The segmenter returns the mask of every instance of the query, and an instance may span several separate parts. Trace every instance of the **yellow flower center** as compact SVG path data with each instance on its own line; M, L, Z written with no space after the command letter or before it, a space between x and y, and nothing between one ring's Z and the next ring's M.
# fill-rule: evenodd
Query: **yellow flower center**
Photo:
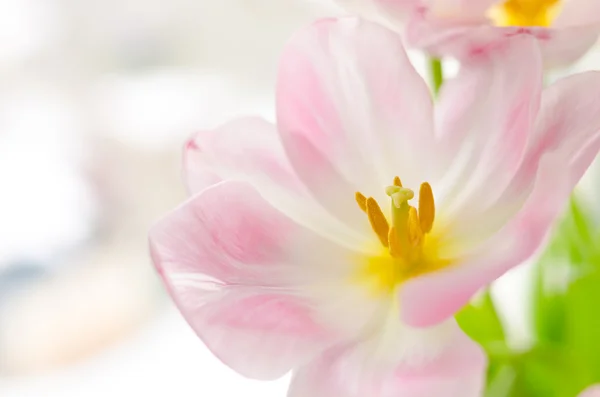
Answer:
M488 15L496 26L547 27L551 26L560 11L560 0L508 0L491 8Z
M397 286L408 279L447 267L450 261L439 258L439 245L437 239L431 233L435 217L435 204L431 187L428 182L421 184L419 196L418 210L409 204L410 200L414 198L414 192L407 188L403 187L399 177L395 177L393 185L386 188L386 192L391 200L391 223L387 219L376 200L371 197L367 198L360 192L356 192L356 200L360 208L365 212L374 231L381 245L381 254L369 258L366 264L360 268L358 279L371 285L376 293L390 293Z

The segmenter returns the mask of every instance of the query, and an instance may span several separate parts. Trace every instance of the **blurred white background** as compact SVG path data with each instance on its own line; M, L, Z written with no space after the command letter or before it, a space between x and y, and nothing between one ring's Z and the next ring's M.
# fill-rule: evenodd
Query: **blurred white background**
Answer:
M180 177L180 157L183 140L199 129L213 127L238 114L255 113L272 116L272 90L279 51L292 32L320 15L331 15L333 8L326 1L286 0L0 0L0 395L13 397L171 395L181 396L284 395L287 380L271 383L252 382L239 377L209 354L170 303L156 277L147 253L147 231L152 222L186 197Z
M221 364L201 344L166 297L148 258L146 236L150 224L185 197L180 177L181 142L198 129L213 127L238 114L256 113L272 119L273 85L279 51L292 32L320 15L332 15L339 11L325 0L0 0L0 397L56 397L156 395L223 397L236 395L268 397L285 395L287 379L267 384L243 379ZM504 283L513 301L508 307L523 306L515 276ZM597 51L580 68L597 63Z

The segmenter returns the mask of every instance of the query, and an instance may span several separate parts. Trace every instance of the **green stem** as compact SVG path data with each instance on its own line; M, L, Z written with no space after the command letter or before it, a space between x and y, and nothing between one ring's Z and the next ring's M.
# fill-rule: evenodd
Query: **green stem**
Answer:
M443 68L442 61L437 58L430 58L429 65L429 70L431 82L432 87L434 95L437 96L442 85L444 80L443 72Z

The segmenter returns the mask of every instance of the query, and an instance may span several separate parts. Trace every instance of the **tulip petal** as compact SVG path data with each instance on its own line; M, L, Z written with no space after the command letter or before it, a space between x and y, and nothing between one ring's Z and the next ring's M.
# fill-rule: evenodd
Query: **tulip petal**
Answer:
M190 193L196 193L221 180L237 180L250 182L268 202L285 213L296 221L337 242L350 247L356 247L370 237L368 229L361 234L348 229L343 223L336 219L314 200L296 175L285 153L274 124L253 116L232 121L212 130L201 131L188 141L184 149L184 176Z
M479 255L475 254L450 268L418 278L410 280L404 285L399 295L403 319L407 324L417 327L425 327L444 321L455 313L480 289L493 281L534 254L546 237L552 223L560 213L573 187L570 180L569 173L565 171L563 157L547 155L542 159L533 191L522 209L511 221L479 248Z
M516 27L497 27L484 23L465 23L461 19L440 18L431 10L425 10L413 14L406 24L405 33L405 39L408 46L424 50L433 56L442 57L454 57L462 61L468 62L473 56L477 57L490 51L494 51L498 46L502 46L505 39L525 31L529 33L533 30Z
M598 152L598 145L596 141L600 138L600 100L597 94L600 90L600 72L585 72L562 79L545 89L542 94L542 99L535 127L528 137L527 147L517 170L514 174L500 201L507 201L529 194L536 180L540 160L549 153L561 159L563 168L569 175L571 189L577 183Z
M454 20L461 20L463 23L467 22L486 21L487 19L486 14L491 7L499 1L497 0L434 0L429 7L439 16Z
M596 42L600 34L600 21L593 24L578 25L552 29L548 34L539 40L546 68L550 68L563 67L573 63L583 56ZM593 12L597 15L597 10Z
M348 10L353 13L390 27L394 30L401 31L401 27L403 26L413 13L421 13L428 8L436 16L446 18L455 22L467 23L472 24L478 22L482 23L487 21L486 12L498 0L434 0L430 1L416 0L337 0L337 2Z
M464 263L448 270L410 281L401 292L400 298L406 323L416 326L425 326L439 322L450 316L466 303L475 292L534 254L544 240L553 222L564 207L571 192L600 149L600 100L597 94L600 90L600 72L588 72L566 78L552 85L544 91L536 129L529 140L523 161L504 195L517 197L528 194L526 202L513 219L479 249L481 254L466 258Z
M377 361L370 357L365 360L364 350L359 344L343 349L332 349L324 353L316 360L301 368L294 373L289 392L287 397L328 397L332 396L347 397L361 397L365 396L376 397L427 397L436 396L459 397L479 397L483 391L487 358L481 347L472 341L452 322L451 334L446 336L444 349L436 356L423 361L416 361L411 364L393 365L389 362ZM374 357L377 353L371 350L367 354ZM426 343L425 339L419 343Z
M373 0L380 8L380 12L382 16L389 20L395 20L398 24L406 19L406 15L411 12L419 14L427 12L439 19L443 19L449 22L467 24L482 23L487 22L486 11L498 0L432 0L428 1L408 0Z
M215 355L238 372L251 378L270 379L278 377L317 354L333 340L337 341L355 337L363 325L371 321L379 303L374 301L371 306L348 307L346 311L330 308L354 301L366 301L349 288L338 288L338 284L348 279L352 270L348 263L356 254L336 245L298 225L271 206L249 184L240 182L221 182L193 197L154 226L150 233L150 244L153 261L180 310L193 329ZM348 325L351 315L353 327L342 329L338 324ZM326 286L328 294L321 292Z
M498 202L519 167L525 152L529 136L534 129L540 103L542 84L542 69L541 57L534 38L529 35L518 35L506 41L504 46L464 65L456 78L448 81L442 89L436 112L437 133L444 149L441 154L447 173L442 186L435 186L441 213L445 213L455 235L475 235L485 238L496 232L506 221L506 217L517 211L525 197L520 201L515 197L510 198L509 203L517 203L517 207ZM481 217L492 208L497 211L498 206L504 207L504 218Z
M311 192L327 209L354 228L367 228L364 215L357 209L354 197L356 191L385 199L384 187L390 184L394 176L401 175L408 185L417 186L421 181L419 173L427 170L428 163L421 167L413 166L426 155L436 158L424 148L432 148L432 100L427 86L409 62L399 37L394 33L378 25L352 18L322 20L297 34L284 50L279 72L277 96L277 115L279 128L284 146L297 173Z
M292 169L279 142L275 126L265 120L258 117L247 117L234 120L213 130L201 131L194 135L186 144L184 148L184 176L189 192L193 194L201 191L205 188L224 179L230 179L236 177L240 179L251 180L261 179L274 185L280 185L293 191L301 191L302 186Z
M335 247L295 225L271 207L248 185L235 182L224 182L207 189L184 204L157 224L150 233L151 249L153 260L185 318L200 337L221 360L245 376L262 379L270 379L280 376L322 349L327 339L327 333L315 320L311 303L292 295L287 287L294 282L292 275L301 276L298 268L306 263L298 246L294 249L295 242L317 247L321 258L311 258L310 263L324 261L323 265L329 264L329 258L344 258L343 250L337 253Z
M554 22L553 27L560 29L560 28L581 26L591 24L598 24L600 21L600 17L598 13L598 4L596 0L566 0L561 2L561 9Z
M463 20L437 17L432 10L414 13L406 25L406 40L409 46L423 49L429 53L441 57L454 57L464 62L468 62L473 56L488 52L503 44L507 37L525 33L534 36L538 41L546 68L562 67L571 64L583 55L594 43L597 39L600 31L600 21L595 11L588 15L593 15L593 20L589 21L590 17L575 24L570 17L564 20L559 20L552 28L511 26L507 27L498 27L483 23L467 23Z
M572 175L570 182L572 188L577 183L598 152L598 146L596 142L600 133L600 98L598 94L600 90L600 72L594 71L578 74L562 79L545 89L543 93L541 109L535 135L531 138L526 156L526 160L522 165L518 177L525 178L535 170L534 166L544 154L549 152L556 153L563 158Z
M523 160L509 187L504 194L507 198L519 196L530 191L534 183L539 164L544 155L550 153L563 159L563 167L570 176L570 184L573 188L587 169L597 154L599 147L597 142L600 137L600 102L597 93L600 89L600 72L585 72L562 79L545 89L543 93L541 107L535 130L529 139L528 146Z

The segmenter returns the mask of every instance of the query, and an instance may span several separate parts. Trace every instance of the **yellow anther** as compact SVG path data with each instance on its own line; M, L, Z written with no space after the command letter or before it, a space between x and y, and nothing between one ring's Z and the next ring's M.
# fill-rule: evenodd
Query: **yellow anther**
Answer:
M549 27L555 19L559 11L561 0L508 0L495 6L490 10L489 15L496 25L501 26L534 26Z
M370 196L366 201L366 212L368 216L370 224L381 242L385 247L388 247L389 224L382 211L375 199Z
M408 239L410 244L414 247L418 246L421 242L423 237L423 232L420 225L419 217L415 208L411 206L409 209L408 220Z
M415 194L412 190L401 186L400 179L396 177L393 185L386 187L386 194L392 199L391 212L391 217L389 221L383 213L380 206L373 197L367 198L359 192L355 193L355 198L359 206L367 215L371 226L383 246L387 248L392 257L411 258L419 252L424 239L424 234L431 231L435 216L435 207L432 189L428 183L423 183L420 188L420 192L418 210L409 204L410 200L414 198Z
M396 258L401 257L402 253L401 246L395 227L391 226L389 230L388 236L389 252L391 256Z
M367 199L362 193L358 192L356 192L355 195L356 202L357 202L362 211L366 212L367 210L367 208L366 203Z
M381 245L377 244L373 237L367 242L369 250L373 249L372 254L360 260L362 264L356 277L374 290L375 293L390 296L396 292L399 285L415 277L442 269L449 265L455 259L441 259L439 254L439 237L437 232L425 235L425 233L431 231L435 216L435 209L432 189L428 183L424 183L420 186L419 203L412 204L411 200L417 195L412 190L402 186L400 179L395 177L392 185L386 187L385 191L388 196L386 212L388 219L384 214L380 206L373 197L366 197L359 192L355 193L355 199L362 210L367 214L368 220Z
M419 209L418 213L420 222L420 227L423 233L427 233L431 231L435 217L435 207L434 198L430 184L426 182L421 184L420 188L419 199Z

